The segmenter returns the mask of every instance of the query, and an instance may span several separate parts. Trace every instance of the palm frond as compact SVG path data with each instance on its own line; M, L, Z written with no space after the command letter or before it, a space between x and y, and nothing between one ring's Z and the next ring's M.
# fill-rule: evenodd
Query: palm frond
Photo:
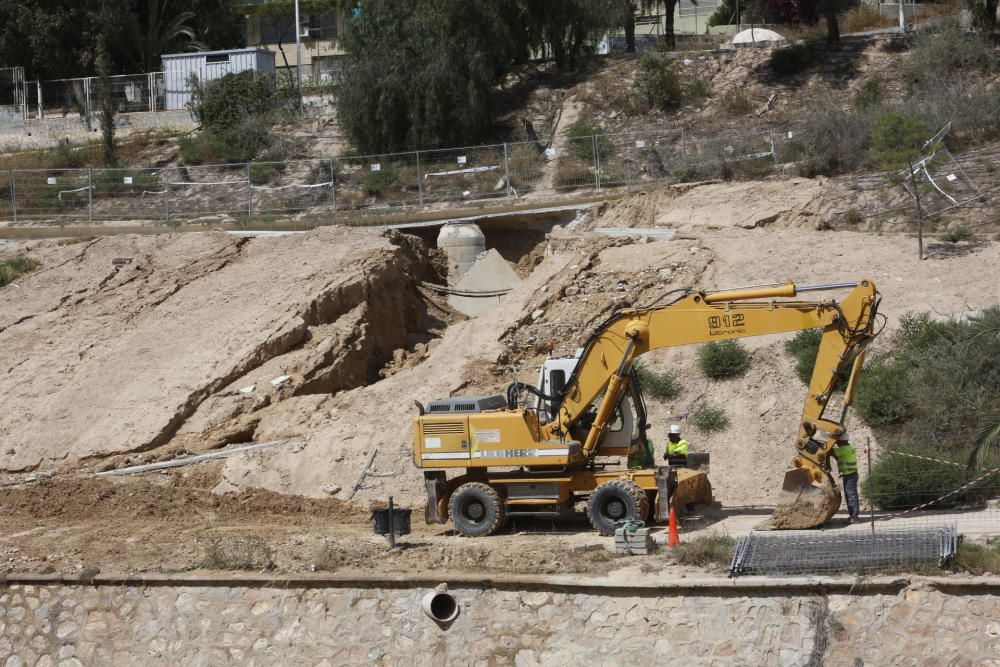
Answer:
M967 332L964 338L967 342L980 341L1000 343L1000 306L990 306L974 316L969 317L970 324Z
M1000 411L986 417L975 434L973 441L973 448L970 453L968 464L970 469L980 469L1000 452Z

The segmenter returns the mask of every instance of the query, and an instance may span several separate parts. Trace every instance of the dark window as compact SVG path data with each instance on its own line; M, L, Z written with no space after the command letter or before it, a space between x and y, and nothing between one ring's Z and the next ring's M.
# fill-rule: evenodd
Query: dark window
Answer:
M206 64L226 64L230 62L230 54L213 54L206 56Z

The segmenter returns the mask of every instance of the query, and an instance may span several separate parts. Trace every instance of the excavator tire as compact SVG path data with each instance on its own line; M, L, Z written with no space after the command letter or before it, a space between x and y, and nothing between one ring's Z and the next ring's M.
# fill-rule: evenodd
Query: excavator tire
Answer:
M649 498L639 485L628 479L621 478L605 482L597 487L590 495L587 506L588 518L599 534L606 536L613 535L619 522L627 520L645 520L649 512Z
M449 505L449 513L456 529L462 536L475 537L492 535L504 526L507 520L506 507L499 493L493 488L486 484L478 482L469 482L460 486L452 495Z

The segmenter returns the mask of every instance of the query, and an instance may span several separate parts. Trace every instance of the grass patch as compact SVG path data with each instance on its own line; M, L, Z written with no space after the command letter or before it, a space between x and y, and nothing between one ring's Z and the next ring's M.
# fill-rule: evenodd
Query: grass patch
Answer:
M201 566L208 569L227 570L253 570L270 571L276 569L273 551L263 538L258 536L227 538L216 537L208 538L203 545L205 553Z
M944 242L955 244L970 239L971 233L968 228L963 225L959 225L939 235L939 239Z
M735 548L735 540L727 535L713 534L711 535L701 536L672 548L671 554L677 564L701 567L712 566L718 566L727 567L731 564Z
M614 155L614 143L606 136L605 129L599 124L579 121L568 126L566 132L569 143L568 151L579 160L593 164L595 160L595 145L597 154L603 159Z
M728 115L734 117L738 117L746 115L752 111L752 102L742 89L731 89L722 96L720 103L722 110Z
M710 342L702 345L697 354L698 365L704 375L712 379L726 379L739 376L746 372L750 365L750 355L742 344L735 340L725 340L727 341Z
M712 88L710 82L704 79L697 78L689 81L687 88L687 96L689 102L697 104L702 102L707 98L711 97L712 93Z
M79 582L85 584L93 582L95 578L99 575L101 571L98 567L91 565L85 567L79 572L78 577Z
M23 256L19 256L12 259L0 262L0 288L14 281L39 267L40 263L35 260Z
M669 369L659 373L638 360L633 364L642 392L646 395L664 399L676 398L682 391L677 371Z
M706 406L698 410L692 417L692 423L695 428L702 433L711 433L723 430L729 425L729 419L724 409L720 407Z
M953 565L954 568L979 576L989 573L995 574L1000 573L1000 538L991 538L984 544L975 543L964 540L960 543Z

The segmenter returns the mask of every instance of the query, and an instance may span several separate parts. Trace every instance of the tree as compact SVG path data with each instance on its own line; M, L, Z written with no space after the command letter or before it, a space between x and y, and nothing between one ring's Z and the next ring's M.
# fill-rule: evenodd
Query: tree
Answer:
M146 0L139 3L137 10L129 14L126 19L126 30L127 38L124 45L132 65L143 72L159 71L162 67L161 54L179 51L202 49L204 45L197 41L193 23L195 16L193 11L173 8L168 0Z
M659 0L620 0L622 5L623 23L626 41L626 51L629 53L635 53L636 49L635 30L636 26L635 19L635 14L637 11L648 12L660 4Z
M460 145L485 139L491 133L498 86L513 65L527 55L520 25L515 22L519 8L511 2L494 0L365 0L361 11L352 17L341 32L341 42L347 54L341 74L335 82L337 114L343 130L358 149L368 152L384 152L436 146Z
M546 52L550 49L557 68L562 71L574 69L588 42L594 42L607 31L622 24L622 0L522 0L532 47L538 52Z
M96 88L96 93L100 115L100 126L101 130L103 162L106 167L113 167L116 163L114 130L115 124L116 108L113 99L111 81L111 65L110 56L106 44L107 40L103 36L98 39L95 56L95 68L97 73Z
M996 21L998 6L998 0L967 0L966 3L971 13L973 25L977 28L984 31L993 31L996 27Z
M876 120L872 135L873 144L872 153L875 163L884 169L894 171L905 171L910 181L909 189L915 201L918 219L918 257L924 259L923 244L923 213L916 176L919 170L918 164L923 154L934 147L926 147L927 127L918 119L893 111L883 115Z
M801 21L811 24L815 23L819 16L823 17L827 26L827 43L832 44L840 43L840 34L838 14L846 9L849 3L845 0L798 0L798 13Z

